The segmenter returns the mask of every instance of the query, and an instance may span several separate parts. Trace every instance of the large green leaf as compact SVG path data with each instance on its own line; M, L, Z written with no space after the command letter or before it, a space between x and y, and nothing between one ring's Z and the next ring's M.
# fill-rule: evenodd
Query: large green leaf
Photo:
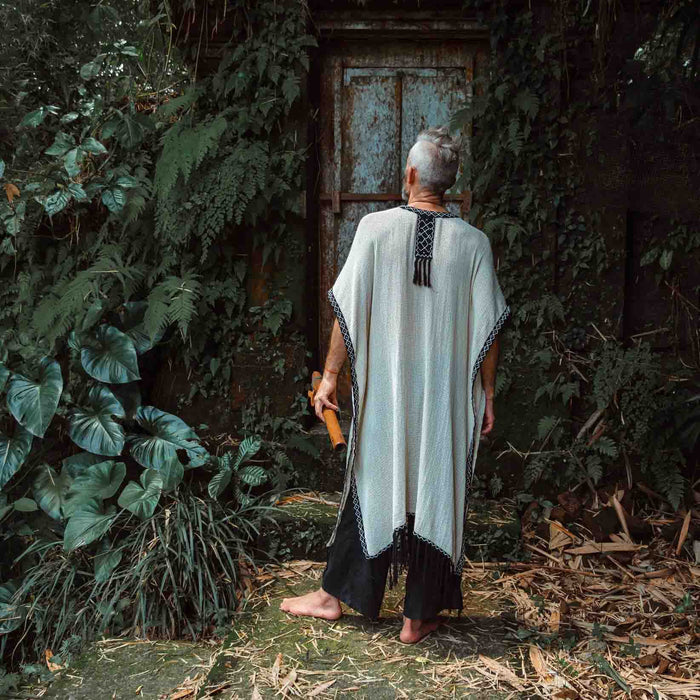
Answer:
M64 470L59 475L50 465L44 464L38 468L34 483L34 497L41 509L51 517L58 520L64 517L63 510L71 483L71 477Z
M17 421L35 435L39 437L43 437L56 411L63 388L62 376L60 366L55 360L44 356L40 362L41 367L38 381L31 380L19 374L13 374L8 385L7 396L7 404L10 411Z
M99 499L93 499L80 505L72 514L66 525L64 533L64 551L70 551L99 539L108 531L117 516L115 506L110 506L105 512Z
M165 465L160 469L158 471L161 475L163 479L163 492L169 492L175 490L183 480L184 476L184 468L179 461L175 460L170 463Z
M81 348L81 362L84 369L89 375L102 382L119 383L125 383L140 379L137 360L137 354L132 340L118 329L103 323L96 331L95 347L89 346Z
M153 514L160 498L163 486L163 477L159 473L149 469L145 469L140 476L140 485L133 481L128 483L120 495L118 502L120 506L128 510L144 520L150 518Z
M126 465L122 462L114 462L109 460L92 465L83 473L77 476L71 483L69 494L69 499L74 508L77 502L82 503L94 498L101 500L111 497L117 492L123 481L126 474Z
M131 454L138 463L147 468L158 470L179 460L176 450L184 450L188 459L187 467L195 467L200 466L208 460L209 456L205 449L195 441L197 437L196 433L183 421L178 417L151 406L140 406L135 413L134 418L142 428L148 432L149 436L130 435L127 440L131 443Z
M88 396L89 406L82 408L77 408L72 411L69 418L69 436L80 447L92 453L101 455L114 456L121 454L124 445L125 437L124 432L120 424L115 421L112 416L124 417L125 413L121 404L107 386L102 385L91 387Z
M0 434L0 488L2 488L17 471L26 458L30 451L33 438L33 435L21 425L17 425L13 437L8 437Z
M62 473L64 472L69 476L71 480L75 478L86 471L89 466L105 461L104 456L94 454L87 452L80 452L76 454L62 459Z

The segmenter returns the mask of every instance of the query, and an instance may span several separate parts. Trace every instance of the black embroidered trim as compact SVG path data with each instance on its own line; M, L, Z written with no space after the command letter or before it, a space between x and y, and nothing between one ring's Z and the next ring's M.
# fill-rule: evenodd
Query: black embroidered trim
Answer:
M343 509L350 489L356 449L357 423L357 407L359 403L359 392L355 364L355 353L347 324L343 314L331 288L329 288L327 295L339 324L350 366L352 395L352 416L351 420L352 430L351 448L348 457L344 485L335 525L328 545L332 544L335 538L336 532L340 522Z
M507 305L486 339L483 346L478 355L471 375L470 386L472 413L474 417L474 424L473 433L468 452L466 468L466 479L463 536L461 552L456 570L460 576L466 559L465 555L467 532L467 515L471 492L474 468L473 459L475 448L475 442L481 429L477 422L473 388L475 379L486 355L501 328L510 314L511 308Z
M430 275L436 218L461 218L450 212L438 212L418 208L405 204L399 208L416 213L417 217L414 250L414 265L413 284L420 286L431 286Z

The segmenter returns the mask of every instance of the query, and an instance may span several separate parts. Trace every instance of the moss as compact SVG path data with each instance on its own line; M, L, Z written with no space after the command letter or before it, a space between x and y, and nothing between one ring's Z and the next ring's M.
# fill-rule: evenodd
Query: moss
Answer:
M202 666L212 652L212 646L178 641L143 641L130 639L116 640L90 645L89 650L80 655L72 666L56 673L56 678L41 697L49 699L95 700L105 698L151 698L168 697L188 676L193 677L199 672L206 673Z
M398 636L402 622L403 584L387 591L379 621L372 622L343 604L344 615L337 622L288 615L278 608L282 598L303 594L317 588L319 580L314 576L301 581L277 581L268 590L265 599L238 617L226 643L227 647L211 671L201 696L206 696L206 688L225 687L232 697L249 697L253 691L252 677L255 672L257 687L263 698L274 698L279 691L270 685L269 673L278 654L282 655L280 678L294 668L305 695L315 684L331 680L335 681L324 696L380 699L402 697L434 698L461 695L470 674L466 667L479 653L499 657L508 652L507 630L510 613L495 609L492 600L465 589L465 608L461 617L451 616L441 630L417 645L409 646L399 643ZM453 683L441 681L439 689L432 676L431 668L440 668L444 664L463 665L461 682L458 675ZM504 697L508 694L477 692L469 697L495 698Z

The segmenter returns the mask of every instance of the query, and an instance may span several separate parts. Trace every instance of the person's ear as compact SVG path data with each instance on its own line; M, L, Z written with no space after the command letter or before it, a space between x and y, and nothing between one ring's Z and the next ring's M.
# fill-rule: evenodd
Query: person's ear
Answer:
M416 167L408 165L406 169L406 180L407 184L413 185L415 183L416 175Z

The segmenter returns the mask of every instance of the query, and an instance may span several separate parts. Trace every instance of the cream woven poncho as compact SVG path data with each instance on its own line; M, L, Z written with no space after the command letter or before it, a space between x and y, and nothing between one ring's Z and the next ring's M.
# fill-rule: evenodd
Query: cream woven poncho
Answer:
M333 543L347 497L352 498L365 557L375 557L392 547L393 573L413 561L435 568L437 577L461 572L464 561L464 525L486 403L479 367L510 311L496 277L490 241L484 233L455 215L402 205L362 217L342 269L327 294L342 332L350 365L352 392L352 417L346 457L346 473L338 517L327 546ZM410 517L415 537L409 537L407 523Z

